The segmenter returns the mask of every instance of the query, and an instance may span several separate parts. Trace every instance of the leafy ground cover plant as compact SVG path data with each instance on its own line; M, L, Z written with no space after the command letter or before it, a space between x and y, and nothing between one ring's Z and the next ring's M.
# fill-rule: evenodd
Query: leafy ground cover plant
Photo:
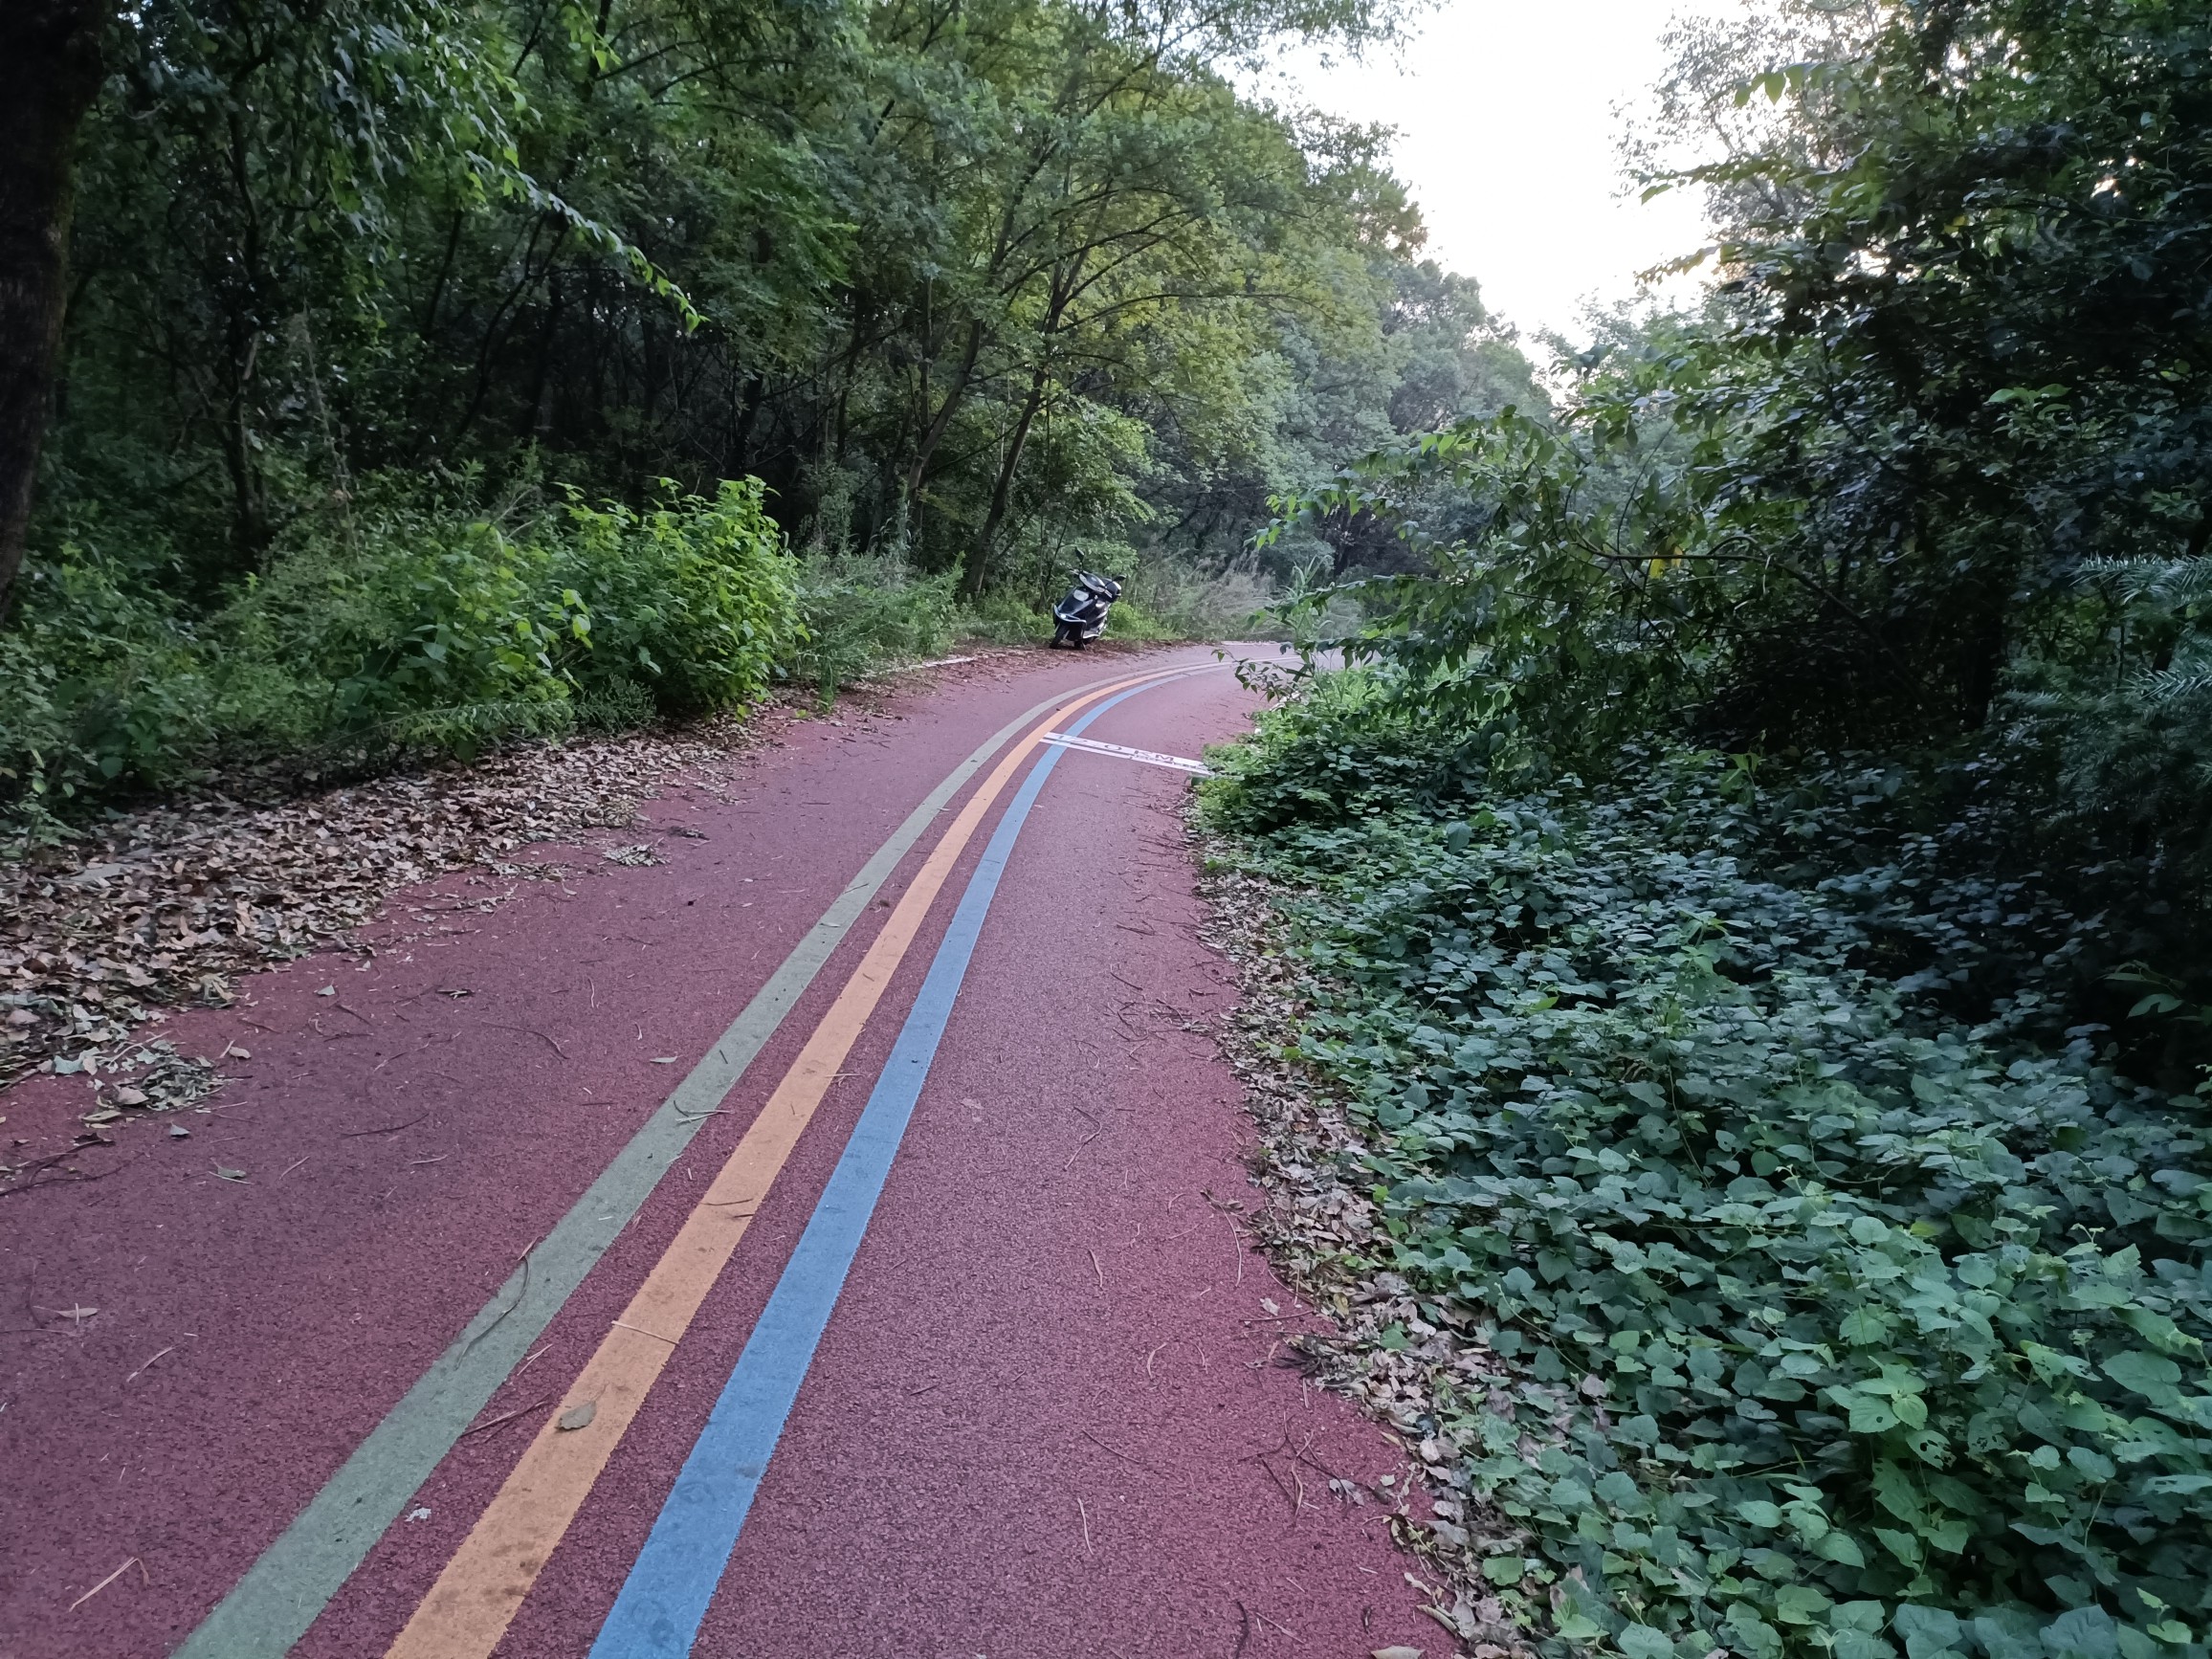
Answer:
M1288 906L1317 990L1294 1053L1337 1079L1371 1138L1362 1156L1385 1232L1376 1250L1449 1323L1471 1329L1514 1369L1513 1404L1441 1395L1438 1415L1471 1455L1470 1485L1532 1543L1485 1566L1509 1602L1550 1614L1546 1647L1659 1659L1838 1653L1844 1659L2194 1659L2205 1652L2212 1568L2211 1152L2203 1099L2149 1091L2114 1071L2094 1029L2039 1048L2002 1020L1967 1024L1869 961L1867 867L1835 878L1774 861L1773 806L1725 758L1647 755L1603 790L1512 764L1511 733L1457 731L1460 753L1423 752L1415 717L1361 721L1357 680L1272 717L1207 802L1259 867L1303 896Z

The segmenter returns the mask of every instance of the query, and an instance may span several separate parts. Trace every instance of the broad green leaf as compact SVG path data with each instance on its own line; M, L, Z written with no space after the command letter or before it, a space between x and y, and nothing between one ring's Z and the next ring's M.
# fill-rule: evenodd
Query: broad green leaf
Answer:
M2132 1350L2105 1359L2100 1367L2112 1381L2158 1405L2176 1398L2180 1369L2173 1360L2162 1356L2137 1350Z

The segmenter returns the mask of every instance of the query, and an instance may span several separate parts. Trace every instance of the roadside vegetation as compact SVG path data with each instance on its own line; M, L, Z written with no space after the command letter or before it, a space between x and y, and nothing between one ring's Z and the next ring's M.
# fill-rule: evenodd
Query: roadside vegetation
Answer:
M1468 282L1421 259L1421 221L1382 162L1384 137L1242 98L1228 71L1277 40L1381 41L1397 26L1390 0L788 7L745 0L171 1L142 7L40 0L1 25L0 55L55 72L7 144L55 122L23 169L74 152L74 202L0 252L32 290L55 282L54 237L70 250L53 392L0 450L0 507L18 500L22 456L38 455L34 514L0 520L0 815L46 830L209 771L320 781L506 740L737 707L784 681L826 694L875 663L943 653L958 638L1033 641L1074 563L1134 578L1115 631L1141 640L1235 625L1294 570L1335 557L1310 539L1250 551L1272 494L1306 487L1389 435L1534 399L1530 366ZM9 340L10 398L44 374L29 325ZM88 99L73 146L61 92Z
M1742 28L1685 32L1667 121L1647 135L1655 185L1708 189L1723 223L1718 289L1700 315L1620 323L1584 362L1559 423L1505 413L1380 451L1281 520L1344 545L1398 548L1408 565L1302 601L1309 646L1338 645L1350 667L1305 678L1206 788L1206 812L1236 859L1272 881L1304 986L1284 1059L1332 1090L1358 1134L1336 1173L1374 1207L1341 1272L1407 1288L1419 1315L1375 1339L1485 1350L1475 1370L1439 1366L1418 1422L1467 1502L1468 1574L1541 1650L1661 1659L2201 1659L2212 1628L2212 940L2206 923L2212 687L2205 448L2212 49L2201 7L1970 0L1946 6L1785 7Z

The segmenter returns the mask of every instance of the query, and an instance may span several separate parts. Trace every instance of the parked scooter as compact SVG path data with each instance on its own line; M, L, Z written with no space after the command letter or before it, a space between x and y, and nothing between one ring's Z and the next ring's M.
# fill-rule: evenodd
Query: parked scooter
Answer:
M1052 610L1057 629L1051 645L1080 650L1102 635L1111 605L1121 596L1121 585L1113 579L1079 571L1069 592Z

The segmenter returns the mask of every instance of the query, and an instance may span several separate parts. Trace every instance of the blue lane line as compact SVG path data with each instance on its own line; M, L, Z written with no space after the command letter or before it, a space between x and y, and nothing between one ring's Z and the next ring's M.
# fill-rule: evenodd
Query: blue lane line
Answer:
M813 1213L590 1650L590 1659L638 1659L689 1654L870 1221L953 1007L981 928L1022 824L1063 750L1048 745L1016 794L970 879L886 1066ZM1101 714L1149 685L1110 697L1068 728L1077 735Z

